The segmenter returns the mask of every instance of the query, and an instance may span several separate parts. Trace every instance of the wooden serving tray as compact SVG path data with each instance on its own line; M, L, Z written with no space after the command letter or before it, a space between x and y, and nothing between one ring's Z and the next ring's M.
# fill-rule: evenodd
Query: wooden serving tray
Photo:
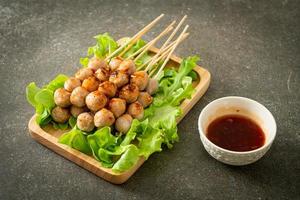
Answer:
M80 166L102 178L112 183L117 184L121 184L127 181L137 170L145 161L145 160L142 156L134 167L124 172L120 173L114 173L111 169L107 168L101 166L101 163L92 157L81 152L66 145L58 143L58 139L63 133L69 131L56 130L50 125L42 128L37 124L34 116L30 120L28 125L31 137L43 145ZM210 73L205 69L199 66L195 66L194 70L200 78L196 81L193 84L196 90L191 99L184 100L180 106L183 112L180 118L176 119L178 124L183 118L203 95L208 88L210 81ZM177 68L180 64L182 59L174 55L172 55L168 65L171 65ZM159 50L156 48L152 48L151 51L155 53Z

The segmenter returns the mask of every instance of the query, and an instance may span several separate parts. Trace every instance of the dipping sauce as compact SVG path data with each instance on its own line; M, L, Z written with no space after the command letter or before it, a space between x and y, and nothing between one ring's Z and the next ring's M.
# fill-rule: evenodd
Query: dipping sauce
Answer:
M265 135L262 129L252 119L239 115L226 115L216 119L210 123L207 129L207 138L212 142L218 146L225 149L229 150L242 152L245 151L250 151L259 148L264 145L265 141Z

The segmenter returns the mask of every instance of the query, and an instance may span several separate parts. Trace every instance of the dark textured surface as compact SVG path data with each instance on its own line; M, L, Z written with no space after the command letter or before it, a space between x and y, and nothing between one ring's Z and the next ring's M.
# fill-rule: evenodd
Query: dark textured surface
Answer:
M72 1L22 1L0 0L0 53L1 79L0 162L0 199L295 199L300 198L300 155L300 96L299 92L300 82L300 10L299 1L284 0L280 1L188 1L134 1L126 3L121 2L97 1L76 2ZM168 14L164 22L188 14L191 34L187 41L177 50L177 55L184 56L192 54L201 55L202 59L200 63L212 73L212 83L207 93L179 125L181 139L174 148L152 156L127 183L120 186L113 185L86 171L33 141L28 135L27 122L34 112L25 99L25 85L33 80L42 86L58 73L72 74L78 65L79 57L84 56L87 48L94 43L93 36L100 32L109 32L116 38L132 34L162 12ZM243 167L232 167L221 164L207 154L200 141L197 128L197 118L202 108L214 99L229 95L236 95L250 97L264 104L275 116L278 126L277 136L271 150L257 163ZM151 33L144 38L150 39Z

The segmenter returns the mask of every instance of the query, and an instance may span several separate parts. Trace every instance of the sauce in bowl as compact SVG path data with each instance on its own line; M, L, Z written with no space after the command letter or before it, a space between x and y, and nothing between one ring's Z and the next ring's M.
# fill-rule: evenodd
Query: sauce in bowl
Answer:
M263 146L265 142L265 135L263 131L259 125L251 119L247 117L239 115L226 115L218 118L214 120L208 125L207 132L207 138L216 145L220 147L228 150L241 152L254 150L259 148Z

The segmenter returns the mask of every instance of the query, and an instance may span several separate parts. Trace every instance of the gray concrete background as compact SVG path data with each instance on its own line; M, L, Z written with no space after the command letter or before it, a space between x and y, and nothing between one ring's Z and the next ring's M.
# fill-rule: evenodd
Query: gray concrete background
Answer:
M300 82L300 2L288 0L276 1L220 1L216 0L208 1L131 1L126 3L119 1L22 1L0 0L0 62L1 69L0 82L1 86L0 105L1 109L0 132L0 199L189 199L300 199L300 144L300 96L299 92ZM59 73L72 74L78 65L79 58L85 55L87 47L95 43L92 36L102 32L109 32L116 38L132 34L161 13L167 14L162 24L187 14L191 35L176 53L181 56L196 54L202 57L200 64L212 73L212 82L208 91L179 125L180 141L174 148L152 156L125 185L117 186L106 182L33 141L28 135L27 122L34 112L25 100L25 85L34 80L39 85L43 85ZM197 129L197 118L202 108L214 99L230 95L237 95L252 98L264 104L275 116L278 126L277 136L271 150L257 163L243 167L231 167L220 163L209 156L201 145ZM154 35L153 31L144 38L149 39ZM159 25L154 31L161 29L164 25Z

